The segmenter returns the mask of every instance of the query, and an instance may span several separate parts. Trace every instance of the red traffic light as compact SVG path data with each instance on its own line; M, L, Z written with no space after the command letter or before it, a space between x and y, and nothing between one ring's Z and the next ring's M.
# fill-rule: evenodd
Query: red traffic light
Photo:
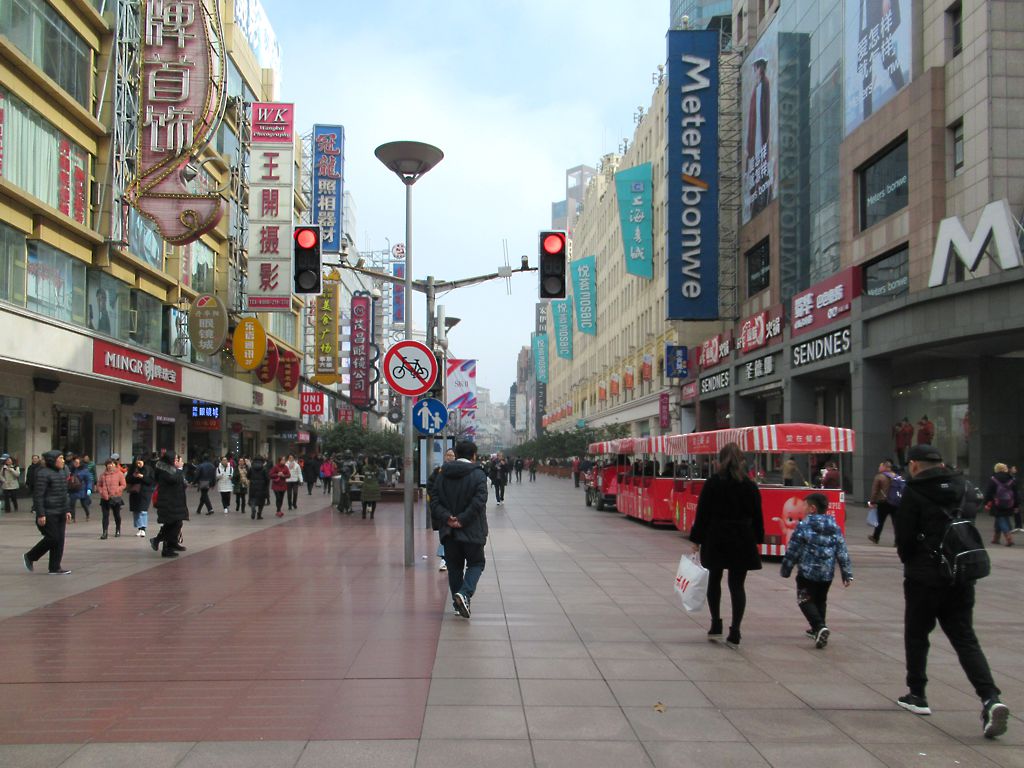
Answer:
M295 241L300 248L309 249L314 248L317 244L318 238L318 234L316 230L311 228L299 228L295 230Z
M558 233L547 233L542 237L541 246L543 251L548 254L559 254L565 251L565 238L564 234Z

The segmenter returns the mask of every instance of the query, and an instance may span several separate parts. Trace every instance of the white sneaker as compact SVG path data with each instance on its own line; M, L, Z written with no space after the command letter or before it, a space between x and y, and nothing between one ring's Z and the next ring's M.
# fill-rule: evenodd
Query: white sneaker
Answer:
M224 509L224 514L227 515L229 514L229 509Z
M447 571L447 568L446 561L442 559L440 563L439 570L440 571Z
M142 529L138 529L136 535L138 537L145 537L146 533Z

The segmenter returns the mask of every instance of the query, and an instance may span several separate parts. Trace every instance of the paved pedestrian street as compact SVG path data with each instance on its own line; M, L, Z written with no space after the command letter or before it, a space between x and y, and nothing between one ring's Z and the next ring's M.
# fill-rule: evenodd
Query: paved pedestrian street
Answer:
M902 768L1024 766L1024 674L1021 607L1024 548L992 547L993 575L979 583L975 626L1011 714L1008 734L993 742L982 738L979 704L941 631L933 632L927 695L934 714L920 718L895 706L904 691L901 572L888 528L879 547L868 542L863 508L851 507L847 530L856 581L845 591L838 580L829 597L829 646L816 651L796 605L794 581L780 578L777 561L748 576L748 608L738 649L707 640L708 615L684 613L672 589L677 561L690 544L678 533L586 507L570 481L540 475L535 483L509 484L504 506L489 505L488 562L468 620L452 614L445 573L438 573L436 534L425 528L422 502L417 507L416 566L404 568L402 504L382 502L373 521L335 513L320 493L300 495L298 512L258 521L234 512L191 519L183 530L188 551L175 560L163 560L127 526L122 537L100 541L98 514L69 526L63 576L24 572L20 557L37 538L27 511L0 518L0 765L21 768L382 766L412 768L463 766L591 768L634 766ZM980 520L987 542L991 519ZM727 589L722 614L729 621Z

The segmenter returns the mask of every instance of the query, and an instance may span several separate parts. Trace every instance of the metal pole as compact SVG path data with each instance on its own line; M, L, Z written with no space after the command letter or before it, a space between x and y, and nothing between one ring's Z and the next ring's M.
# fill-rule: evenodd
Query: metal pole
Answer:
M414 565L414 547L413 536L414 514L414 483L413 460L414 452L413 429L413 399L407 395L404 399L404 450L403 465L404 541L404 564L408 567ZM413 319L411 309L413 295L412 278L412 184L406 182L406 214L404 310L405 314L405 340L413 340Z
M426 345L434 353L435 333L435 301L434 276L428 276L426 281ZM432 468L431 463L433 459L434 441L433 436L427 436L424 445L426 456L425 467L429 477ZM425 505L425 525L427 529L431 528L431 515L429 507ZM444 375L439 369L438 376Z

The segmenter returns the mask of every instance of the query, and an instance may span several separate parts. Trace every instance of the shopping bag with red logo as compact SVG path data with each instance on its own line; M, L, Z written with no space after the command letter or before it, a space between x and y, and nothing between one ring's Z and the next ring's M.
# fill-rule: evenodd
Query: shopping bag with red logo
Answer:
M708 578L708 570L700 565L694 556L683 554L678 565L674 588L680 599L685 610L693 612L701 609L705 603Z

